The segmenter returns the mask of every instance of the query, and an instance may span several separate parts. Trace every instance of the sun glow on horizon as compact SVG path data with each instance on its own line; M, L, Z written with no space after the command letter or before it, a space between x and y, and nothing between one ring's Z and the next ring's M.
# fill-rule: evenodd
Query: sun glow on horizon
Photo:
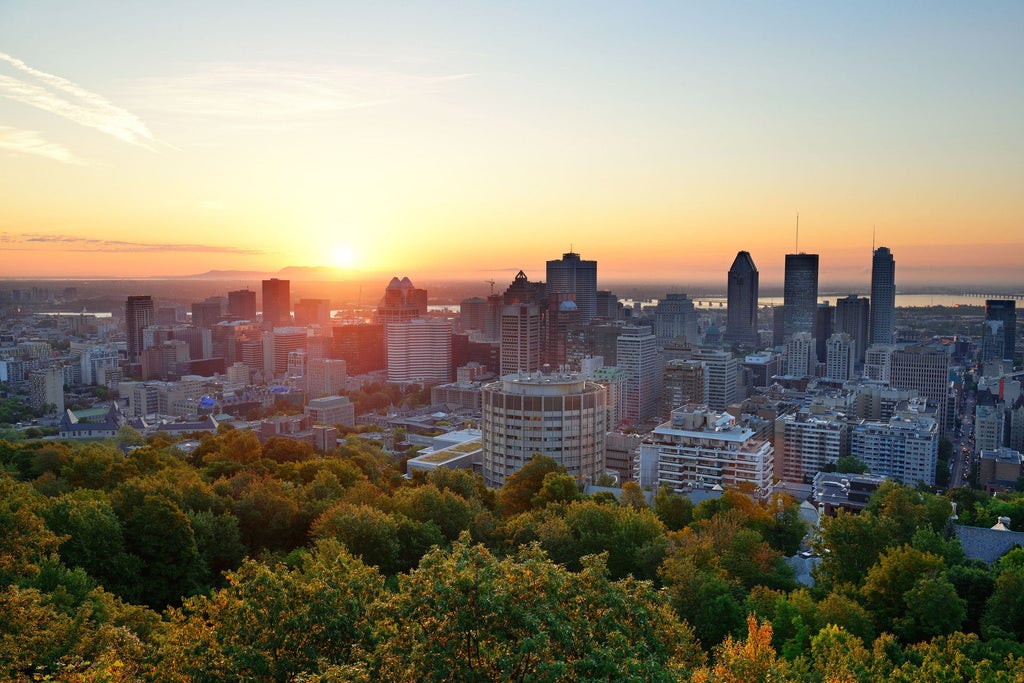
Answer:
M350 268L354 266L356 262L356 257L355 253L349 246L343 245L337 245L332 252L332 256L333 266L344 268Z

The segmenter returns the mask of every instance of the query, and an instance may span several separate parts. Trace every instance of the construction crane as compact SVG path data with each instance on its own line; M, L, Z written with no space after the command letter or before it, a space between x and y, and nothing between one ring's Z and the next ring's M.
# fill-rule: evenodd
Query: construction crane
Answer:
M496 283L493 279L489 280L485 280L484 282L490 284L490 294L493 295L494 293L494 287Z

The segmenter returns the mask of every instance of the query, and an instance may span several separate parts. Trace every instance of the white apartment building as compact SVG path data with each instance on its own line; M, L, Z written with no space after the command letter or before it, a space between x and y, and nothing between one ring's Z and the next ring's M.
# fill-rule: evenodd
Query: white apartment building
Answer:
M696 489L709 489L717 486L734 489L746 484L752 485L760 497L769 495L773 486L774 450L770 441L755 438L753 430L738 426L733 415L710 410L691 404L672 411L671 420L655 428L642 442L634 471L642 486L668 486L678 492ZM649 480L652 473L656 476L653 481Z
M485 386L482 393L482 412L483 478L487 486L498 488L536 454L548 456L561 464L573 476L582 481L591 481L604 472L605 440L607 429L606 388L577 375L549 374L530 374L512 374Z
M938 427L936 421L929 416L894 415L888 422L862 422L852 427L850 435L850 446L851 454L866 464L872 475L883 476L898 480L908 485L915 486L920 483L931 486L935 483L938 441Z

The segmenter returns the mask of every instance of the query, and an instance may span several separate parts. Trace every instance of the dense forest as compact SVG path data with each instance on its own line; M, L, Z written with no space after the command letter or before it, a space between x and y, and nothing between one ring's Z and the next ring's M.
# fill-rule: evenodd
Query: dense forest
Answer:
M961 523L990 526L998 515L1024 520L1024 496L1013 494L991 498L963 488L941 496L891 483L880 488L864 513L825 518L810 541L820 561L812 588L798 585L783 557L797 553L808 530L798 514L798 501L780 494L759 503L736 491L694 506L688 499L661 490L649 506L638 486L626 484L619 499L607 492L588 497L552 460L537 457L496 492L466 471L439 470L410 482L400 474L400 463L355 435L326 458L300 443L273 438L262 446L252 433L224 428L187 453L159 435L145 439L126 428L117 441L69 444L51 441L0 444L0 677L13 680L108 681L830 681L1020 681L1024 675L1024 549L1013 550L994 565L968 560L949 528L955 500Z

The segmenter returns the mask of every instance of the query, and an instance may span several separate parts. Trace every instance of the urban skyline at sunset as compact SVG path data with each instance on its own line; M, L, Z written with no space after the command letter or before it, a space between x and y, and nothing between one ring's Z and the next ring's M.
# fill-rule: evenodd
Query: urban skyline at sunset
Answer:
M721 283L738 250L749 251L765 285L781 285L785 253L818 253L823 284L868 283L873 245L890 247L897 263L897 286L987 286L1016 291L1023 285L1024 83L1021 78L1024 7L1018 3L822 6L797 3L649 4L631 7L605 3L242 4L10 3L0 9L0 163L5 181L0 243L5 278L183 276L219 269L273 273L287 266L335 266L340 279L399 273L418 278L508 279L517 269L540 273L545 259L573 250L600 263L600 282Z

